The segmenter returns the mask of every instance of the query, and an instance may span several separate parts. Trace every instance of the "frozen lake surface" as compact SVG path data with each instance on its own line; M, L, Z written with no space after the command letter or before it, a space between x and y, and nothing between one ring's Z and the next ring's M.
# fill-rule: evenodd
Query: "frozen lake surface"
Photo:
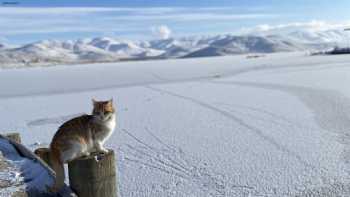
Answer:
M68 119L83 113L90 113L92 107L91 98L100 99L114 98L118 113L118 127L106 146L117 151L117 157L120 194L124 197L191 196L195 197L216 196L269 196L273 197L290 196L350 196L350 190L350 145L350 56L307 56L303 53L277 53L254 59L248 59L244 56L233 56L209 58L117 63L6 70L0 70L0 125L2 131L19 131L25 145L34 149L40 145L47 146L59 125Z

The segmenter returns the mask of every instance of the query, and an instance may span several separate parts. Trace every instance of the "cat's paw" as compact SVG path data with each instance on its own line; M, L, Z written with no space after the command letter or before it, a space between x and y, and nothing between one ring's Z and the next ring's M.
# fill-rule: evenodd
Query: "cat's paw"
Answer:
M90 156L90 153L88 152L86 152L81 155L82 158L86 158Z
M102 148L98 150L99 153L106 154L109 152L108 149L104 148Z

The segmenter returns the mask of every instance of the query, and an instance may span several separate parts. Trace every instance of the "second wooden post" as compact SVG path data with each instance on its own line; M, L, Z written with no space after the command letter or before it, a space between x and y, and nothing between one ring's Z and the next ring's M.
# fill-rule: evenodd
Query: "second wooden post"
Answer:
M69 175L69 180L71 188L76 192L78 196L87 197L117 197L117 188L116 175L115 158L114 151L110 149L107 154L92 155L88 157L76 159L68 163Z

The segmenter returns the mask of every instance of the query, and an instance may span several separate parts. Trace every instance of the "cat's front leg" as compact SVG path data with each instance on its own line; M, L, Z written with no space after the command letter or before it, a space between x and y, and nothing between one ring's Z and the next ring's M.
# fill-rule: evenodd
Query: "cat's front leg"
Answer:
M97 152L103 153L107 154L105 153L108 153L108 149L107 149L103 147L103 143L98 141L95 143L95 148Z

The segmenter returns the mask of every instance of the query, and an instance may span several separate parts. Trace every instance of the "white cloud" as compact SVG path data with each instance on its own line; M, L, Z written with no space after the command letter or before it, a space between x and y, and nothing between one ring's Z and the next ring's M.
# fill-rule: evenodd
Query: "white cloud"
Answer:
M231 7L222 7L200 8L195 9L186 7L154 7L144 8L90 7L48 7L43 8L39 7L0 7L0 35L11 36L9 35L30 34L61 33L67 33L80 32L91 33L95 32L99 33L108 32L141 32L146 28L155 24L160 24L163 22L169 23L208 21L224 21L229 22L233 20L242 20L269 17L273 17L273 15L255 13L241 14L231 12L237 8ZM169 37L171 33L170 29L166 27L155 29L159 37Z
M265 7L196 7L195 9L188 7L0 7L0 15L5 15L9 14L14 15L36 14L40 15L45 14L78 14L85 13L108 12L131 12L141 14L163 14L180 13L185 12L183 13L202 12L211 13L215 12L219 13L226 12L230 13L244 10L250 12L255 11L262 11L266 9Z
M129 16L117 16L107 17L106 20L116 20L114 21L121 20L138 21L143 20L143 21L147 20L151 21L154 20L161 20L184 21L201 21L205 20L226 21L237 20L250 19L269 18L278 17L278 15L268 14L227 14L207 13L175 13L175 14L153 15L149 15L137 14Z
M163 7L149 8L131 8L123 7L125 8L111 7L26 7L0 7L0 16L3 15L42 15L47 14L51 15L56 14L69 14L69 15L90 13L105 12L126 12L124 11L143 13L159 13L170 12L178 10L178 8Z
M311 20L313 21L305 22L299 22L280 24L274 25L266 24L258 25L254 27L250 28L243 28L238 32L243 34L250 33L263 33L267 34L278 33L283 33L295 31L299 30L316 31L323 31L335 29L340 29L349 28L350 26L350 21L336 22L337 23L317 20Z
M154 27L150 28L152 29L152 33L158 38L165 39L169 38L172 32L170 28L169 27L165 25L160 25L162 26Z

